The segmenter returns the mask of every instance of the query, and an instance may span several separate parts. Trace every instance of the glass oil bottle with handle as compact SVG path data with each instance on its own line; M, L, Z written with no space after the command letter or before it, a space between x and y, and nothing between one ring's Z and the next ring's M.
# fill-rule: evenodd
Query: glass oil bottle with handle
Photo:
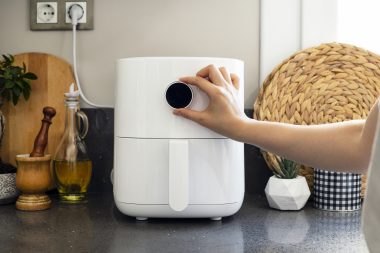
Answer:
M60 200L67 202L80 202L85 200L88 187L91 179L92 171L92 163L87 154L87 149L83 139L87 135L88 129L88 120L86 115L80 110L79 103L79 91L74 91L74 85L72 84L69 92L65 94L66 117L65 122L65 129L61 140L56 152L53 162L53 172L60 198Z

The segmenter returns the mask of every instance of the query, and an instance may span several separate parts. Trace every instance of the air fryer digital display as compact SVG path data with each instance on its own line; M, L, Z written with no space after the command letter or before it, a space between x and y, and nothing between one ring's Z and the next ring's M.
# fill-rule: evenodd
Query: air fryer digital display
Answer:
M171 107L176 108L184 108L188 106L191 103L193 95L192 89L185 83L181 82L174 82L167 88L166 93L166 98L167 102Z

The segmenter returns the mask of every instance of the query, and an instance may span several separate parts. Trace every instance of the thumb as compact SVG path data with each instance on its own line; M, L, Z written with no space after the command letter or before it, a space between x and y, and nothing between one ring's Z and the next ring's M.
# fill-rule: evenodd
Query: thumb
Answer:
M177 115L196 122L199 123L201 123L203 117L202 116L202 112L192 110L184 108L179 108L181 109L175 109L173 112L173 114Z

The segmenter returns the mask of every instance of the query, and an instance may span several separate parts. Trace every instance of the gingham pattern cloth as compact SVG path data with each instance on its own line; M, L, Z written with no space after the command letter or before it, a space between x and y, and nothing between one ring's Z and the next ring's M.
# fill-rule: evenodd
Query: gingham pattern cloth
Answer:
M361 176L358 174L338 172L334 172L317 169L315 169L314 174L314 179L313 202L314 207L319 209L335 211L352 211L357 210L361 208L361 199L360 195L361 189Z

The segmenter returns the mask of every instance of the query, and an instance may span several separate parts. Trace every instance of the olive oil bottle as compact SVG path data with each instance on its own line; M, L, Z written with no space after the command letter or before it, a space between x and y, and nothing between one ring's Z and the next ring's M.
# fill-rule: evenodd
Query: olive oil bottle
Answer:
M88 130L88 120L86 115L79 109L79 92L74 90L73 85L72 85L69 92L65 94L66 117L65 124L65 129L61 140L56 152L53 162L53 173L59 194L61 200L67 202L80 202L85 200L88 187L91 180L92 170L92 163L88 157L87 150L84 140Z
M87 191L91 178L92 172L92 164L90 160L87 160L72 162L60 160L54 160L53 163L54 168L54 172L58 190L60 194L61 199L67 201L76 201L85 199L85 195Z

